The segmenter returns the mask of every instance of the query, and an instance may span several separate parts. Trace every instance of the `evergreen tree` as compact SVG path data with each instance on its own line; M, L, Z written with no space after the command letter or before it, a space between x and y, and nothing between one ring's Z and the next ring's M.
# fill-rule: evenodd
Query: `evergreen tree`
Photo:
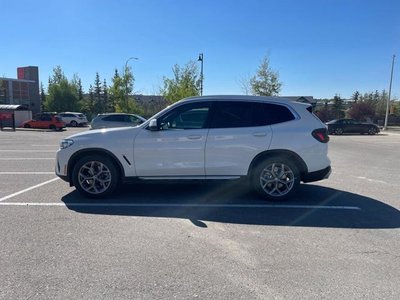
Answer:
M98 72L96 72L96 76L93 89L94 99L94 105L93 109L95 114L103 113L105 111L104 107L104 103L102 97L102 87L100 77Z
M108 88L107 84L106 79L104 79L103 84L102 90L103 94L103 98L105 110L105 112L112 112L114 111L114 107L113 107L108 94Z
M352 96L351 99L354 100L354 103L357 103L358 99L359 101L360 95L359 91L355 91Z
M335 119L340 119L344 117L345 115L343 109L343 101L340 97L339 95L335 95L334 99L333 97L333 102L331 110Z
M40 108L42 112L45 110L46 95L44 89L42 81L40 84L40 94L41 102L40 106L41 106Z

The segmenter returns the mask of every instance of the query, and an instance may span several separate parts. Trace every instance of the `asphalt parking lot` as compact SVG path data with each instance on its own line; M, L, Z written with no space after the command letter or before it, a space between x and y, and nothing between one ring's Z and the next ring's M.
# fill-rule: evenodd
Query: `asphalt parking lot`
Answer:
M155 299L166 298L189 299L193 298L236 299L400 299L400 134L384 133L375 136L359 135L331 136L329 155L332 161L333 173L328 180L302 186L299 192L291 201L277 204L261 200L235 182L225 182L221 184L171 184L161 183L126 185L108 200L87 200L54 175L54 159L59 139L86 128L70 128L62 132L32 131L0 131L0 299Z

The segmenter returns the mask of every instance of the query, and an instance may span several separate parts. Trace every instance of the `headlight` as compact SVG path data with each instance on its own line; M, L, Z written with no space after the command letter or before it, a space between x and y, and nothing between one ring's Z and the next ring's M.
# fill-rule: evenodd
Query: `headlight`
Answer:
M69 147L74 144L74 141L70 139L62 139L60 142L60 149L65 149Z

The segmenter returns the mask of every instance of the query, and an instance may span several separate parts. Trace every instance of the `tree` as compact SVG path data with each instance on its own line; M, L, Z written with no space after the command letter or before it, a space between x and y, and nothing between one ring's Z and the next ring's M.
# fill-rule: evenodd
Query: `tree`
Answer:
M41 111L44 111L45 109L46 95L44 89L42 81L40 84L40 90L41 106Z
M111 103L108 94L108 88L107 84L106 79L104 79L103 84L102 90L103 94L103 98L105 110L105 112L113 112L114 110L114 108Z
M80 104L79 104L76 86L72 83L70 83L64 74L60 66L58 66L53 69L53 75L49 78L48 95L46 98L44 105L45 110L58 112L65 111L80 111Z
M255 74L250 80L251 91L253 95L266 96L270 96L279 95L282 84L279 80L279 74L271 69L269 60L267 56L265 56L262 61Z
M371 103L367 102L357 102L359 103L354 103L348 112L350 118L357 120L363 121L367 119L371 119L375 116L375 111L374 107Z
M332 112L334 119L339 119L344 118L345 114L343 110L343 100L337 95L335 95L332 102L333 102L331 110L332 110Z
M173 72L173 78L169 78L165 77L163 79L164 83L164 87L161 89L160 93L171 103L175 102L181 99L192 96L196 96L200 95L200 78L197 65L192 60L182 67L176 64L174 66L172 70Z
M352 96L351 99L354 100L354 104L355 102L356 104L359 99L360 95L359 91L355 91Z
M103 113L105 110L104 101L103 103L102 94L102 87L100 77L98 72L96 72L95 82L94 83L93 90L94 98L93 113L96 114Z
M129 66L125 70L123 77L120 76L118 71L116 68L112 80L112 84L108 90L111 106L113 106L116 112L134 113L141 114L142 110L138 106L133 98L128 96L133 92L134 81L134 77Z
M119 74L118 70L116 69L115 69L113 78L112 79L112 84L109 88L108 91L110 99L111 106L114 108L114 112L117 104L118 103L124 100L124 91L122 85L123 85L123 81Z

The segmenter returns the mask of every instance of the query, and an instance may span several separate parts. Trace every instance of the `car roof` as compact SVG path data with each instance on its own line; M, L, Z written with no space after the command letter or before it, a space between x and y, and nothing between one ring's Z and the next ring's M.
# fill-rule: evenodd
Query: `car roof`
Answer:
M189 97L181 100L175 103L184 103L188 102L207 101L207 100L214 101L239 101L260 102L271 103L292 106L297 106L308 107L312 105L308 103L299 102L290 99L273 96L264 96L242 95L208 95L206 96L201 96Z

